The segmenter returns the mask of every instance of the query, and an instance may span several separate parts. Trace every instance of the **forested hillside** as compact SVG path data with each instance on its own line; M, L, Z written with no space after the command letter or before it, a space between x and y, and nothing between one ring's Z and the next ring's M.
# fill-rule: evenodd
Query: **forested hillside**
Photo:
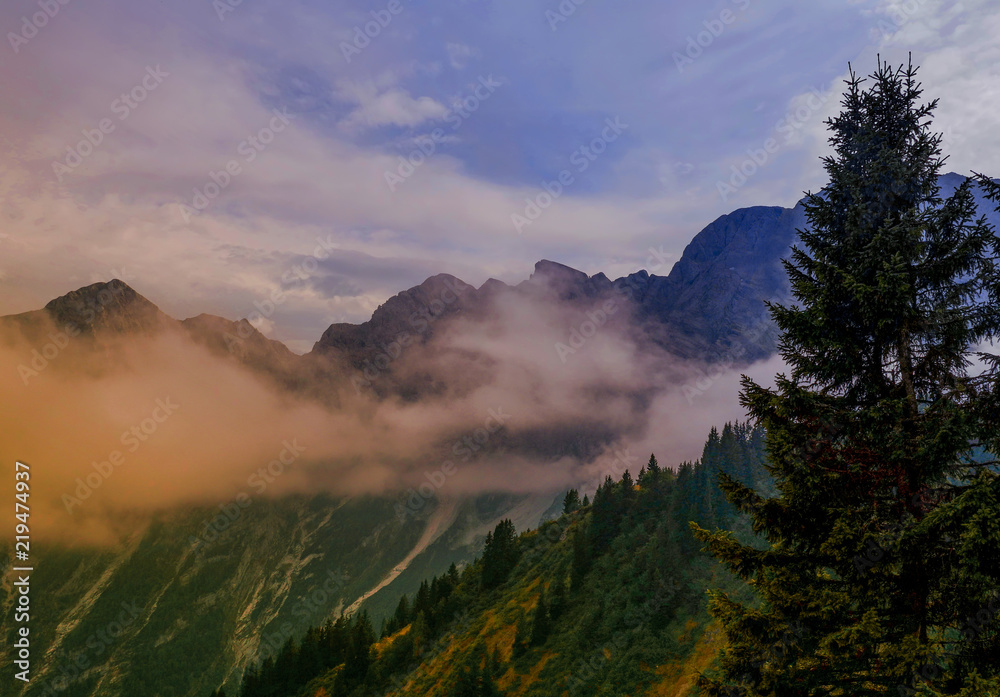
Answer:
M691 519L708 528L732 529L742 541L753 542L752 533L719 491L714 480L720 471L766 494L772 486L764 464L764 431L736 423L711 432L700 461L682 464L675 470L659 466L654 455L639 472L608 473L592 497L571 491L566 494L563 516L518 536L508 521L501 522L488 537L484 553L475 563L424 583L415 595L404 598L379 632L364 611L352 617L340 617L287 642L275 660L268 658L247 672L237 693L240 697L375 695L551 695L578 694L633 695L693 683L692 668L709 669L715 646L706 607L706 588L720 585L746 596L720 566L702 553L687 524Z

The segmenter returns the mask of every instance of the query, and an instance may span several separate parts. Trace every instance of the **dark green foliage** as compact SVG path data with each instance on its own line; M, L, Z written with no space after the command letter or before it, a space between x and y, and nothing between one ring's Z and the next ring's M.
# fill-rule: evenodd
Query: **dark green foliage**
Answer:
M647 475L649 478L650 483L655 483L661 474L661 470L657 460L655 454L651 454L648 462L645 468Z
M572 533L573 551L571 570L571 588L575 591L580 589L587 573L589 571L592 555L592 548L589 542L589 535L586 527L581 525Z
M580 501L578 491L575 489L571 489L565 495L563 503L563 513L566 514L572 513L580 508Z
M335 622L327 622L322 628L310 628L300 644L289 639L275 658L269 657L259 664L248 669L245 673L238 693L239 697L261 697L268 695L293 693L312 678L346 661L358 662L352 670L352 679L356 681L362 677L367 668L367 651L362 655L362 645L372 639L371 626L366 615L362 614L352 623L342 616Z
M548 604L545 597L545 590L543 586L540 592L533 618L530 642L531 646L539 646L544 643L549 634L551 618L549 612Z
M502 664L495 664L494 661L498 660L495 654L491 657L487 657L483 648L479 646L471 655L468 661L458 669L458 673L448 693L450 697L500 697L502 693L496 683L496 676L503 668Z
M492 589L497 587L504 581L516 562L517 558L517 547L513 523L509 519L505 519L496 526L495 530L487 534L482 560L482 584L484 589Z
M640 486L625 472L619 481L606 478L591 508L584 507L518 537L508 519L491 531L482 558L460 572L454 565L446 574L423 582L412 597L403 598L385 624L379 653L372 650L374 634L365 612L309 630L301 640L287 642L277 656L247 670L239 697L312 695L321 686L332 697L380 695L412 683L401 694L422 694L442 688L447 695L499 696L498 681L509 669L521 674L543 655L551 657L532 689L535 695L591 694L636 695L656 679L651 667L684 655L694 644L690 638L681 644L676 637L683 632L691 635L690 621L707 622L702 589L714 571L704 556L683 550L681 540L690 534L686 525L687 503L711 497L712 478L701 473L710 465L694 463L683 489L671 472L647 467ZM761 490L767 489L766 474L759 466L764 442L760 431L739 424L725 427L719 440L734 446L706 452L713 458L710 466ZM506 663L497 644L489 653L479 634L489 617L501 617L504 625L515 629L511 663ZM449 646L471 644L471 649L448 657L444 675L423 676L424 667ZM704 523L714 526L733 525L737 518L727 519L724 506ZM609 536L597 551L591 542L595 524ZM522 610L537 593L535 607L527 613Z
M553 623L557 621L566 610L569 602L566 585L562 580L557 580L553 582L553 595L551 603L549 607L549 614Z
M522 614L518 619L516 626L515 635L512 647L512 656L516 659L523 655L526 651L530 640L528 626L525 618Z
M1000 635L995 624L1000 568L996 553L1000 540L1000 478L977 453L997 451L997 360L986 358L991 370L977 374L967 371L976 345L1000 333L996 262L1000 240L978 215L968 180L947 201L939 197L940 139L928 126L935 103L922 105L913 66L895 69L881 62L868 87L852 72L839 116L828 122L834 154L824 160L831 184L820 194L807 196L805 207L810 227L786 264L797 305L771 305L772 316L782 332L781 353L792 369L769 391L745 378L742 402L765 429L777 495L764 496L724 476L721 483L729 503L750 514L754 530L767 538L767 548L735 539L732 533L696 530L711 552L759 592L764 605L739 602L721 591L712 595L712 612L724 625L730 644L722 659L722 680L703 679L708 695L730 694L735 687L748 695L975 695L1000 690ZM697 516L718 516L726 504L711 492L690 511ZM990 621L971 633L961 628L981 611ZM728 447L723 434L705 446L723 458Z
M394 613L385 623L381 636L384 637L394 634L402 629L409 623L411 615L408 598L404 595L400 600Z
M599 555L604 553L618 534L620 521L625 511L619 504L624 500L620 494L620 490L609 475L595 493L592 508L592 514L589 528L590 540L590 546L594 555Z
M443 628L451 624L458 610L453 593L462 578L454 564L445 575L422 583L412 602L406 597L401 599L394 614L385 623L385 637L410 626L409 632L393 640L377 661L372 652L375 636L368 614L363 611L351 619L342 616L320 628L309 628L300 645L289 639L275 658L269 658L245 671L238 697L264 697L268 695L292 695L312 680L340 666L333 687L335 695L353 694L354 690L383 682L387 675L407 670Z

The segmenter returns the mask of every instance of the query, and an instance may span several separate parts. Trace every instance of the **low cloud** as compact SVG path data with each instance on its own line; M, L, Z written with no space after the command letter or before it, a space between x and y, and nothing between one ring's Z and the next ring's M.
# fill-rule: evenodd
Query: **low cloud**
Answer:
M461 496L487 492L549 493L599 480L613 468L638 470L653 449L664 466L698 457L708 428L742 416L737 403L738 373L720 375L694 400L682 388L698 371L651 345L637 329L626 301L598 321L607 299L567 302L504 291L478 316L461 317L441 327L429 342L408 347L392 370L394 379L410 389L408 398L359 395L343 375L330 380L326 405L286 391L225 356L213 354L176 328L149 335L105 338L91 348L84 336L58 340L58 326L33 334L33 341L10 334L0 350L0 416L6 424L0 459L31 464L33 534L89 542L113 539L116 519L189 504L214 504L231 499L255 474L268 483L260 495L275 496L324 490L340 495L398 493L419 485L442 468L448 473L439 495Z

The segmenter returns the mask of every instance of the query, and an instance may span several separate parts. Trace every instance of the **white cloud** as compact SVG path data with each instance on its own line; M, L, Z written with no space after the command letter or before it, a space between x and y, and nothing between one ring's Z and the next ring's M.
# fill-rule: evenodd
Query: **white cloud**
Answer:
M478 49L459 43L452 43L450 42L446 44L446 49L451 66L456 69L464 68L467 63L469 58L480 55Z
M348 84L343 86L343 92L358 104L358 108L347 117L345 124L352 127L360 126L375 127L390 126L415 127L428 121L444 119L448 112L447 107L426 96L414 98L406 91L398 88L391 88L381 92L374 84L367 84Z
M988 0L971 0L961 3L943 2L939 0L916 0L907 3L881 2L871 12L879 20L873 32L874 43L852 63L856 71L864 75L875 69L877 54L894 64L905 63L912 51L914 63L919 66L918 78L924 87L923 101L939 100L931 129L944 135L942 150L948 158L943 170L967 174L975 170L1000 177L1000 168L995 164L1000 153L1000 131L997 127L997 115L1000 110L1000 47L995 38L1000 32L1000 7ZM828 152L825 118L839 111L839 99L829 99L822 118L814 119L802 133L804 145L812 155L811 162L818 163L819 156ZM809 166L808 180L812 189L821 186L826 177L817 166ZM847 71L827 91L833 97L839 97L844 88Z

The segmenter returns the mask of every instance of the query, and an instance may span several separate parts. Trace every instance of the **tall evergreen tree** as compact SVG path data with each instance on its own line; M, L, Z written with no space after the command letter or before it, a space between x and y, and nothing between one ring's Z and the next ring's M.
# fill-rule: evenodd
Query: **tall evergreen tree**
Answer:
M573 554L571 563L570 582L571 590L577 592L581 589L592 562L592 549L589 542L590 536L586 528L580 526L573 533Z
M570 489L565 495L563 502L563 513L566 514L572 513L580 508L580 500L578 492L576 489Z
M1000 568L995 552L1000 542L1000 481L982 451L996 452L996 369L970 373L970 358L976 346L999 335L1000 313L996 300L998 237L977 213L970 181L944 201L939 194L940 137L929 130L935 103L923 104L913 64L894 69L881 61L869 84L851 72L840 115L828 121L834 154L823 160L831 182L821 193L808 195L804 206L809 224L786 266L797 304L769 308L783 336L779 347L792 375L779 375L773 391L744 378L741 401L765 432L778 497L765 498L726 475L720 480L730 502L751 516L754 528L770 545L764 550L738 543L730 534L694 529L710 551L758 591L764 604L757 610L718 592L711 594L711 611L723 623L729 643L722 659L723 680L701 679L708 695L731 694L732 687L751 695L979 695L986 686L1000 694L1000 634L995 627L963 632L967 617L997 606Z
M503 519L493 531L487 534L482 560L482 584L485 589L491 589L501 585L516 563L518 556L516 532L513 523L508 519Z
M548 636L550 629L550 617L544 587L542 587L535 610L530 641L532 646L539 646L544 643Z
M516 624L515 635L512 646L512 657L517 658L524 654L527 649L528 641L530 637L526 622L525 616L522 614L518 619Z
M651 482L655 482L659 476L661 469L654 454L651 453L649 460L646 466L647 476Z
M566 610L568 606L568 600L566 584L561 577L554 581L553 594L552 602L549 607L549 614L552 621L554 622L558 620Z

